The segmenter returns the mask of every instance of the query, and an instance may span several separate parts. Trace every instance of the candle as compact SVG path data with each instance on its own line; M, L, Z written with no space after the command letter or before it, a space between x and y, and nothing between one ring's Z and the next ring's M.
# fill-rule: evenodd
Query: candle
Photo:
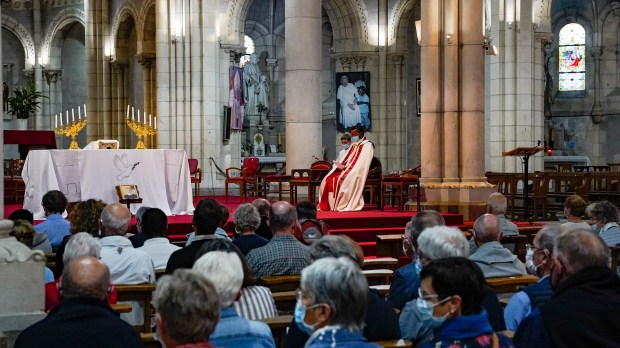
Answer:
M138 108L138 114L137 112L138 116L137 121L139 124L140 120L140 111Z
M66 112L66 122L68 126L69 123L69 118L68 109Z
M84 111L85 117L87 117L86 106L86 104L83 104Z
M126 117L129 118L130 106L129 104L128 104Z
M135 107L130 108L132 109L132 120L134 120L135 119L134 108Z
M145 125L147 121L146 112L147 111L144 111L144 121Z
M152 116L153 115L149 114L149 127L153 126L152 125Z
M58 116L59 115L55 114L55 128L59 127L58 126Z
M277 145L281 145L281 134L279 131L277 134Z
M72 110L72 122L75 122L74 111L73 107Z
M61 113L60 115L60 126L62 127L63 126L62 115Z
M155 115L154 120L154 128L157 129L157 118Z
M82 120L81 119L81 108L82 107L78 106L78 119Z

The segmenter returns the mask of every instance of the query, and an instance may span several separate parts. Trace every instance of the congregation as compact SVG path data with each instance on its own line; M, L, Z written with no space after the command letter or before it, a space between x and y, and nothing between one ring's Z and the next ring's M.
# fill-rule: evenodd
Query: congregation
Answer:
M563 210L568 222L542 224L528 245L524 263L516 256L516 246L502 242L504 236L519 236L519 229L505 217L507 200L500 192L490 195L487 202L487 212L474 221L470 239L460 228L448 226L442 214L432 210L418 211L404 227L403 250L407 263L395 271L388 292L382 294L371 287L364 271L365 257L361 246L347 236L329 233L329 226L316 218L316 205L302 201L296 207L285 201L270 203L263 198L238 206L233 213L234 233L229 234L223 229L228 219L228 210L209 197L198 202L192 220L191 240L183 248L168 241L168 219L164 212L156 208L141 208L136 215L137 234L130 234L131 213L125 205L90 199L76 204L64 220L67 200L60 191L50 191L41 199L48 219L33 227L32 213L20 209L9 216L16 222L11 235L34 250L56 250L56 269L45 271L46 318L21 332L14 347L39 347L43 336L47 347L142 347L142 339L132 326L150 324L156 341L167 347L379 347L375 342L404 339L419 347L615 347L620 341L620 327L616 319L620 310L620 281L616 269L610 269L610 248L620 243L619 209L607 200L588 204L578 196L567 197ZM275 318L287 311L277 307L272 291L259 280L272 276L299 276L299 288L294 295L294 309L284 337L274 337L269 326L260 320ZM154 314L151 322L144 323L145 303L130 301L132 311L119 315L110 307L118 302L118 285L156 283L152 303ZM538 280L505 298L498 296L488 279L529 275Z

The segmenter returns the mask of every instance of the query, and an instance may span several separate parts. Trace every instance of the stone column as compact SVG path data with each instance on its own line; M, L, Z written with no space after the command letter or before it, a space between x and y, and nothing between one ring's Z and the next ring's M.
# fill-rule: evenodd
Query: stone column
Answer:
M275 98L276 93L275 92L275 83L274 85L275 77L275 69L277 65L277 59L275 58L268 58L267 60L266 58L267 67L269 74L270 92L269 99L269 108L268 113L271 113L275 106L276 105Z
M144 113L145 121L147 121L148 115L153 115L153 93L152 66L154 65L155 61L153 57L143 54L137 56L137 61L143 68L143 85L144 93L143 97ZM152 143L153 139L149 136L145 138L145 145L149 148L153 148Z
M600 83L601 79L600 75L601 57L603 50L602 46L594 47L590 48L591 55L594 59L594 86L593 90L594 92L594 103L591 114L593 123L598 124L601 122L604 114L601 104L601 87Z
M315 159L322 157L321 74L322 69L321 60L322 45L321 40L321 5L319 1L297 0L286 0L285 5L285 30L287 36L295 39L286 41L285 51L286 59L286 161L287 171L298 168L308 168Z
M392 127L393 133L392 137L394 145L393 163L393 168L388 168L389 171L391 169L396 170L404 169L406 165L406 159L403 152L404 146L403 138L404 138L406 126L403 118L402 107L404 98L403 97L403 82L402 71L404 56L400 54L391 55L391 60L393 64L394 72L394 80L395 90L393 102L394 108L393 126Z
M129 137L124 119L127 114L127 106L125 78L125 74L128 69L128 64L122 64L115 62L111 64L113 74L112 77L112 85L114 88L112 89L113 119L112 135L114 139L118 139L122 148L129 148Z
M33 24L33 38L35 49L34 83L37 91L43 91L43 71L41 63L41 51L42 37L41 22L42 24L41 15L41 0L35 0L32 2ZM47 128L48 124L47 120L45 120L46 114L45 116L41 107L35 113L34 121L35 123L35 129L42 130ZM39 99L41 103L45 100Z
M48 116L60 113L57 103L57 91L57 83L59 79L61 74L61 70L45 70L44 72L45 80L47 83L49 93L48 94ZM54 129L54 120L50 116L50 129Z

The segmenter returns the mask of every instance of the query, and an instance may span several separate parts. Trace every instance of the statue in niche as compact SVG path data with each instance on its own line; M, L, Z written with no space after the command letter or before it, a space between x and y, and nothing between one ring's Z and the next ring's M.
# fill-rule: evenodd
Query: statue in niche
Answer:
M261 110L258 110L262 115L261 111L269 109L269 102L270 104L269 97L270 88L269 84L265 75L263 75L262 74L260 83L257 90L257 109L259 105L262 105Z
M259 115L258 109L261 80L261 73L257 63L258 63L258 56L253 52L250 57L250 61L245 64L243 77L244 83L245 111L246 115Z
M554 50L553 46L549 43L547 43L544 48L545 54L545 63L543 66L545 74L544 106L545 114L546 116L550 116L550 108L554 101L555 90L554 87L554 82L552 72L552 61Z

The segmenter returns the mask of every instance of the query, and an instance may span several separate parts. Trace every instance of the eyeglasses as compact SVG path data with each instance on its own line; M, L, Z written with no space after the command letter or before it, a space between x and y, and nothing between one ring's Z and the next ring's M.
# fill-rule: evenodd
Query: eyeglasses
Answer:
M418 290L418 297L419 295L418 301L420 301L420 306L428 308L432 308L448 301L453 297L449 296L435 303L431 300L429 300L433 298L437 298L440 296L437 294L430 294L424 295L420 287Z
M534 252L542 250L544 250L543 248L539 248L534 246L530 244L526 244L526 251L530 251Z
M306 310L311 309L318 306L325 305L322 303L318 303L307 306L305 306L302 302L303 295L303 291L301 289L297 289L296 294L296 299L300 306L301 306Z

